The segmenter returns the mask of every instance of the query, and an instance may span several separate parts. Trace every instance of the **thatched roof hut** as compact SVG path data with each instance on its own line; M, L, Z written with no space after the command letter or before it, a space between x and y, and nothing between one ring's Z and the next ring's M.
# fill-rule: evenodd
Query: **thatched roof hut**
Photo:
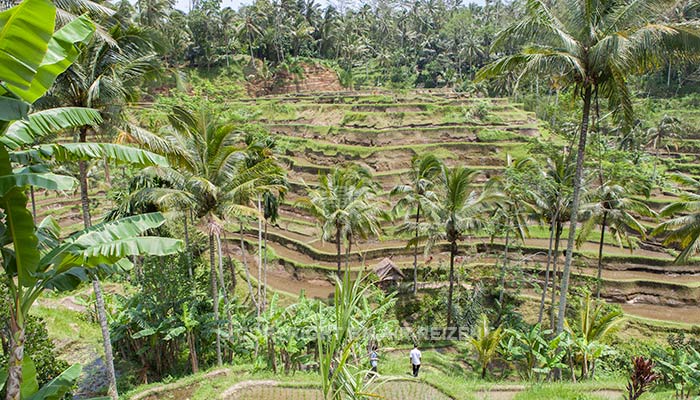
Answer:
M379 277L379 283L398 282L404 279L405 277L404 273L400 269L390 258L384 258L376 265L374 269L374 273Z

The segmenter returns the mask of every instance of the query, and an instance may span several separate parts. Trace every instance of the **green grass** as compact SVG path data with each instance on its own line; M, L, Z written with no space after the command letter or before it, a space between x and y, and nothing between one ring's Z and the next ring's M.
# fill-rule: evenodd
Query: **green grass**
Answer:
M608 399L608 397L594 394L595 392L588 391L583 388L564 384L552 384L550 385L537 385L524 392L519 393L513 398L516 400L539 400L543 399L558 400L603 400Z
M89 363L104 353L102 345L102 336L98 325L87 320L84 314L66 309L58 305L46 306L36 305L32 308L31 313L44 319L49 336L56 345L57 350L68 363L80 363L84 365ZM53 300L46 299L46 304L54 304Z
M525 136L516 133L500 130L496 130L486 129L484 130L478 131L476 135L479 141L484 142L498 142L521 141L527 141L530 139Z
M458 345L456 353L440 354L440 349L423 348L423 366L418 380L409 376L410 368L407 357L408 349L403 349L385 352L380 348L379 376L393 381L373 390L389 399L401 400L430 398L434 399L451 398L459 400L481 399L492 393L500 393L504 391L515 393L518 399L598 399L595 393L601 390L620 392L624 386L624 382L617 380L587 381L582 383L543 383L479 380L470 368L464 364L465 347ZM164 387L165 391L152 394L151 398L166 399L185 398L199 400L215 398L235 384L244 381L274 380L279 384L275 387L258 386L238 393L242 395L254 394L254 398L262 400L275 399L283 400L316 399L317 391L320 386L319 377L316 372L298 372L294 375L274 374L264 371L255 371L248 365L231 366L225 375L212 376L208 373L199 373L179 380ZM158 388L159 384L151 384L134 389L125 395L127 399L153 388ZM653 394L651 399L665 399Z
M288 137L280 138L280 146L287 148L292 148L297 152L302 152L305 150L309 150L323 153L323 155L330 157L342 154L364 158L376 153L384 151L397 150L409 151L417 154L427 152L434 152L438 149L454 149L459 148L472 149L482 154L491 149L501 149L501 152L507 152L511 154L526 154L527 150L522 144L514 143L491 143L457 142L383 146L369 147L322 142L310 139ZM501 158L506 159L503 155Z

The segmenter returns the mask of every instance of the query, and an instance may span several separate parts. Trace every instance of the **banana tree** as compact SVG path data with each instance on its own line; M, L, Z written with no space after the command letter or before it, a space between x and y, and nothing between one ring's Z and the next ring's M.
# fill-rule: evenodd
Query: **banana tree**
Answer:
M181 241L167 238L140 236L145 232L161 225L166 221L160 213L146 214L95 225L72 235L64 241L59 240L59 233L56 227L39 231L35 229L32 216L27 208L26 188L14 186L0 200L0 208L6 216L5 223L0 226L3 232L2 239L2 264L12 301L10 324L11 337L7 391L7 399L18 399L21 380L24 340L24 321L32 305L44 290L69 291L100 270L112 270L130 268L130 263L125 257L146 254L160 256L175 253L183 249Z
M85 17L77 18L54 33L56 11L55 6L48 0L24 0L18 5L0 13L0 45L3 50L0 54L0 80L4 83L0 88L0 131L5 131L9 121L24 119L29 113L31 104L46 93L55 81L56 77L67 69L80 52L75 45L88 42L94 32L94 25Z
M37 372L31 360L26 358L27 362L21 387L22 398L28 400L51 400L62 399L76 384L82 372L82 367L78 364L74 364L68 368L55 378L40 388L37 379ZM5 380L1 378L5 375L5 370L0 370L0 390L4 389ZM106 398L94 398L90 400L103 400Z
M89 41L95 30L94 26L86 17L77 18L55 32L56 9L49 0L25 0L18 5L0 14L0 81L4 82L0 89L0 130L3 134L0 149L0 205L6 216L2 224L3 267L9 282L14 303L11 318L12 343L8 373L7 399L20 398L20 389L24 336L24 316L38 295L54 283L44 274L56 267L50 262L44 265L32 215L27 209L27 186L63 190L73 186L72 178L50 174L45 168L35 166L49 159L55 161L82 160L97 158L110 158L139 165L167 165L164 158L142 150L119 145L89 144L55 144L34 146L43 137L58 130L100 122L99 115L86 109L66 108L29 115L31 104L46 93L58 76L68 68L79 54L78 46ZM62 286L67 278L72 284L84 277L75 275L75 267L84 271L101 264L113 264L127 255L168 253L176 250L174 243L143 240L129 242L113 235L110 246L93 248L91 253L73 257L83 262L60 272ZM111 397L116 398L116 382L111 368ZM111 351L107 334L105 338L105 348L110 366ZM127 229L124 233L141 234L137 229ZM23 166L15 171L10 160ZM99 304L99 290L95 286ZM98 257L104 251L102 262Z

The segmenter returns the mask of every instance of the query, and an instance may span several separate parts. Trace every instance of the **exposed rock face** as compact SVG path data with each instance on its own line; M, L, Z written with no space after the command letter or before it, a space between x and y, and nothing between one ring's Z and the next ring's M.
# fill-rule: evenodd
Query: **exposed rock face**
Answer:
M261 96L275 94L281 94L307 92L318 92L339 91L343 90L336 72L329 68L318 64L303 64L301 67L303 71L301 74L296 74L285 71L278 71L271 80L259 80L251 82L247 89L250 96Z

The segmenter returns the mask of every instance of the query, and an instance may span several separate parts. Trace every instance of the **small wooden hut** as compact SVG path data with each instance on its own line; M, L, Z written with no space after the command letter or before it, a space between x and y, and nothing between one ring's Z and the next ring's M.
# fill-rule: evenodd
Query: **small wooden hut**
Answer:
M383 258L374 268L374 273L378 276L379 280L377 282L379 286L384 288L389 286L396 285L400 282L405 278L404 274L396 264L389 258Z

